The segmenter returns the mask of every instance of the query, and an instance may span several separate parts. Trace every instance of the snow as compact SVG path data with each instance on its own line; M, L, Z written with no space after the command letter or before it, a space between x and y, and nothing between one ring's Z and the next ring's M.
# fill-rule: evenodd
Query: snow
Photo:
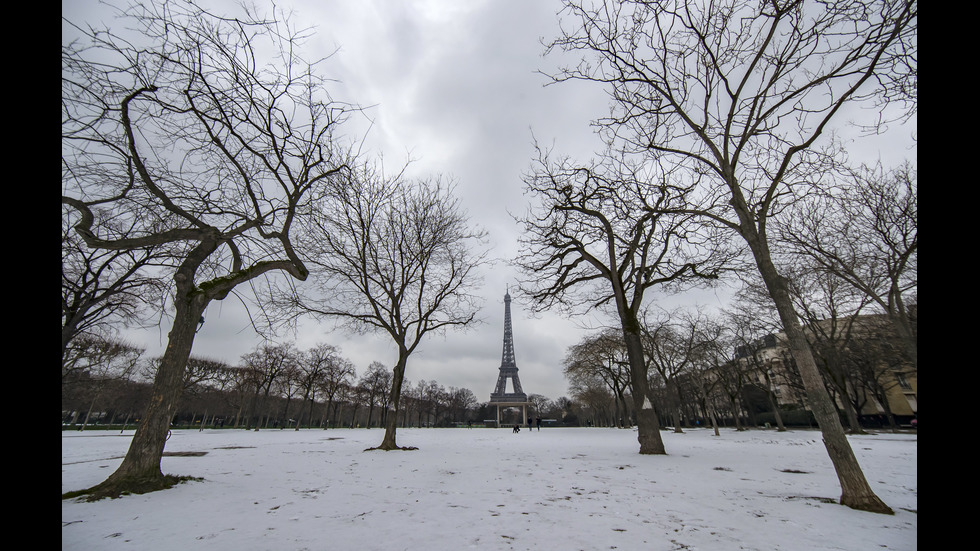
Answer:
M873 514L839 505L840 487L818 430L723 430L717 438L709 428L662 432L668 455L639 455L635 429L550 427L514 434L511 429L397 429L398 445L419 447L413 451L364 451L381 443L381 429L174 430L164 452L207 452L203 455L164 455L162 472L204 478L163 491L89 503L78 500L62 500L62 550L68 550L397 550L766 550L912 550L917 548L917 439L914 433L854 435L848 437L873 491L896 512L892 515ZM100 483L120 464L133 432L87 430L62 432L62 492L82 489Z

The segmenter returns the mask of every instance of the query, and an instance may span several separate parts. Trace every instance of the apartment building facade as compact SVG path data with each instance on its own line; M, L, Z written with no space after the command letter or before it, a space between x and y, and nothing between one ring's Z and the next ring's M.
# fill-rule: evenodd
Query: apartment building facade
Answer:
M884 316L875 315L841 320L823 320L820 327L808 329L812 350L827 379L836 379L829 387L839 409L844 410L842 387L846 388L851 400L859 404L858 416L863 424L886 424L889 412L898 424L907 426L917 415L917 372L914 364L908 360ZM771 393L780 409L806 409L806 396L783 333L768 335L749 344L736 347L733 361L740 363L752 384ZM828 327L834 324L847 327L847 333Z

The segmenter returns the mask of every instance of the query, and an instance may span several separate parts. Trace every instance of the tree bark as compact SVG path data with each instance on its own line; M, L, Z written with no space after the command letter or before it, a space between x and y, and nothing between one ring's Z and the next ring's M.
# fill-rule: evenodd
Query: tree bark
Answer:
M826 389L792 303L785 279L780 276L756 233L752 232L745 236L754 256L761 275L774 302L788 340L789 348L795 360L806 390L808 403L822 433L824 444L834 466L842 489L840 503L855 509L887 514L893 514L892 510L873 492L858 463L841 424L837 410Z
M720 436L719 426L717 420L716 414L715 413L714 408L710 408L709 413L713 430L714 436Z
M672 380L667 383L667 391L673 390L677 401L674 408L674 433L683 433L682 426L681 397L679 389L674 381Z
M408 356L408 352L404 345L399 345L399 358L393 370L393 375L389 403L389 411L385 418L385 434L382 442L377 449L388 450L403 449L397 445L396 440L397 413L399 409L401 392ZM404 449L415 449L409 447Z
M167 437L183 388L183 377L191 351L198 323L208 301L201 292L190 292L185 288L184 299L175 301L176 305L173 326L169 334L168 344L155 376L148 406L136 430L126 456L118 468L104 481L92 489L92 496L116 496L125 491L142 492L165 488L172 484L163 474L160 465ZM184 286L178 280L178 292Z
M624 339L626 344L630 366L634 407L638 430L638 441L640 445L639 454L666 455L665 447L659 430L660 426L659 419L649 398L649 389L646 366L643 360L643 352L638 323L634 318L631 325L628 319L623 322Z
M767 385L767 397L771 406L772 406L775 420L777 424L777 431L780 432L787 431L782 420L777 397L774 394L774 390L775 386L768 372L769 366L767 365L762 367L762 372Z

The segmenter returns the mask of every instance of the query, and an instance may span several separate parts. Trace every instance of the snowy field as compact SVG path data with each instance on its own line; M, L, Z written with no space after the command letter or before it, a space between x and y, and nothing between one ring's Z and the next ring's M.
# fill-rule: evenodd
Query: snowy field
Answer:
M62 501L62 550L212 551L291 550L605 550L913 550L917 548L917 435L881 433L848 437L873 490L896 512L893 516L860 512L835 503L841 490L818 430L722 432L719 438L706 428L662 433L668 456L640 456L634 430L603 428L549 428L516 434L509 429L398 429L398 445L419 447L414 451L363 451L381 443L382 429L234 430L174 431L164 453L200 452L204 455L164 455L162 472L204 478L164 491L96 502ZM62 432L62 492L82 489L100 483L120 464L133 432L87 430Z

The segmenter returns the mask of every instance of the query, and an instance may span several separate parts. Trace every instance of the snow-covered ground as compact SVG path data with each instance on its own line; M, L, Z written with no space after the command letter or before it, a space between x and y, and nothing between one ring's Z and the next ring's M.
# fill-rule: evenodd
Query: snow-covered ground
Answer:
M62 501L62 550L218 551L291 550L669 550L912 550L917 548L917 435L881 433L848 437L873 490L895 511L895 516L861 512L837 504L841 488L817 430L723 432L716 438L708 428L662 433L668 456L640 456L634 430L602 428L548 428L515 434L509 429L398 429L398 444L420 448L414 451L363 451L380 443L383 430L175 430L164 452L206 452L202 455L164 455L162 472L204 478L164 491L90 503L73 500ZM62 432L62 492L81 489L100 483L120 464L133 432L87 430Z

